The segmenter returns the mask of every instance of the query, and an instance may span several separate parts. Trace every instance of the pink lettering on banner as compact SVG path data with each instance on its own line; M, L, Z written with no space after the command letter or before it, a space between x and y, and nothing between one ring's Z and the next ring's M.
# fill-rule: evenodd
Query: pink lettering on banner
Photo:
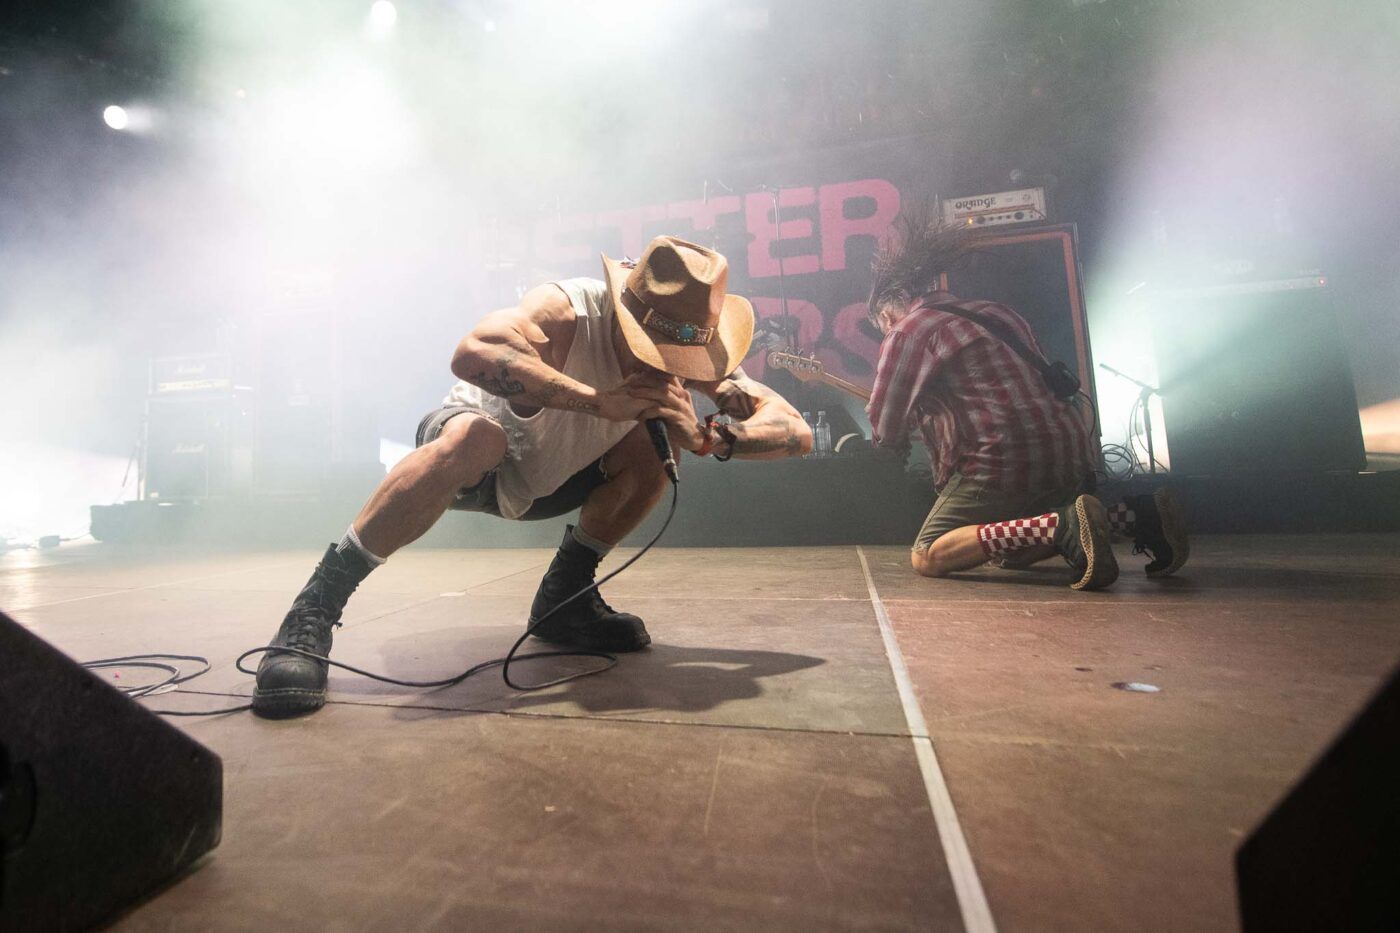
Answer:
M747 278L754 279L779 276L778 247L786 253L802 241L813 241L806 251L782 258L782 274L798 276L823 271L843 271L847 266L847 244L852 237L868 236L877 239L887 233L900 207L900 191L889 181L876 178L811 187L783 188L778 195L779 209L816 206L815 215L782 218L775 227L772 194L761 192L651 205L591 214L570 214L546 217L535 224L532 231L535 256L553 265L583 262L596 258L599 235L606 228L618 230L622 255L638 258L648 242L648 229L667 219L689 220L691 231L713 231L720 216L743 212L749 237ZM873 201L874 209L860 217L846 217L847 205L853 201ZM488 229L481 231L483 241L499 236ZM688 230L665 231L685 236Z
M848 368L845 355L828 346L814 352L826 372L859 385L871 386L879 353L879 343L859 330L859 321L866 316L866 304L862 302L845 306L833 317L831 325L831 343L838 344L867 362L869 369ZM824 317L819 307L804 300L790 299L788 303L790 313L796 326L796 351L810 356L823 335ZM783 315L781 298L753 298L757 321L773 319L772 329L781 335L788 331L781 320ZM756 354L745 363L745 372L761 380L767 374L766 351L761 355Z
M622 250L624 257L639 258L650 238L644 236L644 226L665 219L667 215L666 207L662 205L649 205L639 208L603 212L596 215L596 224L601 227L615 227L621 231Z
M708 201L700 200L670 203L667 207L667 216L671 218L690 219L694 230L713 230L720 214L738 213L743 205L739 196L714 197Z
M807 239L814 236L814 223L811 217L794 218L774 223L773 199L767 191L747 194L745 200L746 226L751 239L748 250L748 276L752 279L780 275L778 259L773 253L773 245L780 238L785 245L795 240ZM782 261L782 273L786 275L801 275L816 272L822 267L816 254L787 255ZM779 189L778 208L810 205L816 201L816 191L812 187Z
M870 364L870 371L861 373L853 373L842 364L839 358L833 359L828 366L828 370L858 384L869 386L873 381L873 373L878 360L880 344L862 331L858 324L867 317L867 303L861 302L844 306L835 316L832 323L832 335L835 342L856 353Z
M889 181L882 179L868 179L858 181L823 185L819 192L821 228L821 267L828 271L846 269L846 241L852 237L861 236L881 237L888 231L900 208L899 190ZM875 203L874 211L867 216L856 218L845 217L846 202L857 199L872 199Z

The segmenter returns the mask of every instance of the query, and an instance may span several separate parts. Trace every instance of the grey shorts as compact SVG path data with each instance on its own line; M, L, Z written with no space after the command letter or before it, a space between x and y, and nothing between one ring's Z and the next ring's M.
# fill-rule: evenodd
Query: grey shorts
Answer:
M603 458L599 458L575 473L558 488L546 496L533 500L528 510L519 516L517 520L538 520L558 517L579 508L593 490L607 481ZM480 512L501 516L496 491L497 471L492 470L477 485L459 490L450 510ZM467 413L482 417L499 426L499 422L493 415L475 406L455 405L438 408L424 416L417 429L415 446L420 447L438 438L447 422L456 416Z
M913 551L924 552L941 536L961 527L1035 516L1059 509L1073 502L1079 495L1093 491L1092 478L1059 488L1035 492L1008 492L990 487L984 482L964 477L955 472L940 492L913 545Z

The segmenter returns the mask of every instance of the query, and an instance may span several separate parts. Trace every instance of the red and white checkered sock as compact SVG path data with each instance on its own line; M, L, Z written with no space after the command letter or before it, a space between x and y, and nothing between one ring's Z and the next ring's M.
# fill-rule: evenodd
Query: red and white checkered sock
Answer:
M1053 544L1058 521L1058 513L1051 512L1039 516L986 524L978 526L978 539L984 553L990 559L1010 551L1025 548Z
M1111 533L1127 538L1134 537L1136 529L1137 515L1126 503L1120 502L1109 506L1106 509Z

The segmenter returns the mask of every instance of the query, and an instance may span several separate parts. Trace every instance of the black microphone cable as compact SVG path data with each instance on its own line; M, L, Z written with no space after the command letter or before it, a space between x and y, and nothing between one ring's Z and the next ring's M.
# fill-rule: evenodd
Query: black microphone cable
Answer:
M426 689L453 686L484 670L499 666L505 683L513 689L521 691L540 690L603 672L615 666L618 658L611 653L590 649L556 650L517 654L521 645L542 623L567 606L603 585L634 564L658 542L669 526L678 506L678 481L673 480L673 496L668 513L659 531L639 552L601 579L581 589L529 624L504 657L482 662L450 678L432 681L415 681L401 680L377 674L297 648L264 646L247 650L236 659L235 666L242 673L256 675L256 670L245 668L242 661L255 654L272 652L298 655L378 681L394 685ZM595 668L536 684L521 685L511 679L509 669L513 662L547 657L594 657L604 659L607 663Z
M151 696L195 679L211 670L211 663L205 657L186 655L153 653L96 660L82 663L82 667L89 670L112 668L128 669L139 668L163 671L167 675L163 680L143 685L112 685L129 697L138 698ZM251 709L251 703L219 710L185 711L154 709L149 711L157 714L176 716L202 716L245 711ZM192 661L203 665L202 669L188 674L182 674L179 665L168 663L173 661Z
M540 690L603 672L617 665L618 658L611 653L589 649L555 650L518 654L519 649L540 625L567 606L597 589L633 565L655 546L667 530L677 510L679 495L678 469L664 423L661 419L648 419L646 428L672 486L672 499L662 526L647 544L615 570L573 594L530 623L504 657L482 662L452 677L434 681L414 681L395 679L293 647L262 646L244 651L235 661L236 670L256 677L256 669L246 668L242 662L253 655L274 652L298 655L384 683L421 689L429 689L453 686L485 670L499 666L506 686L524 692ZM140 667L164 671L169 676L156 683L134 687L118 687L132 698L149 696L167 687L186 683L208 672L211 667L209 660L198 656L152 654L88 661L83 666L89 669ZM597 657L607 662L597 667L535 684L520 684L510 678L510 665L514 662L550 657ZM251 709L250 704L225 709L198 711L151 710L160 714L182 716L216 715ZM203 664L203 669L187 675L182 674L177 666L164 662L186 659Z

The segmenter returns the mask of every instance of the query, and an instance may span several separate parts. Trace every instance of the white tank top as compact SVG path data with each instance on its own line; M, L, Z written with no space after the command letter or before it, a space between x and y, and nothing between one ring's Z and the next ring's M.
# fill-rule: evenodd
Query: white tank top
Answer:
M508 438L507 454L497 473L496 495L502 516L516 519L527 511L533 501L554 492L570 477L614 447L635 426L635 422L614 422L585 413L546 408L527 418L515 413L507 401L464 381L457 382L444 400L443 405L464 405L481 409L501 424ZM614 308L605 282L594 278L575 278L553 283L567 295L576 316L575 334L562 372L568 377L596 389L609 389L621 382L622 376L612 337Z

